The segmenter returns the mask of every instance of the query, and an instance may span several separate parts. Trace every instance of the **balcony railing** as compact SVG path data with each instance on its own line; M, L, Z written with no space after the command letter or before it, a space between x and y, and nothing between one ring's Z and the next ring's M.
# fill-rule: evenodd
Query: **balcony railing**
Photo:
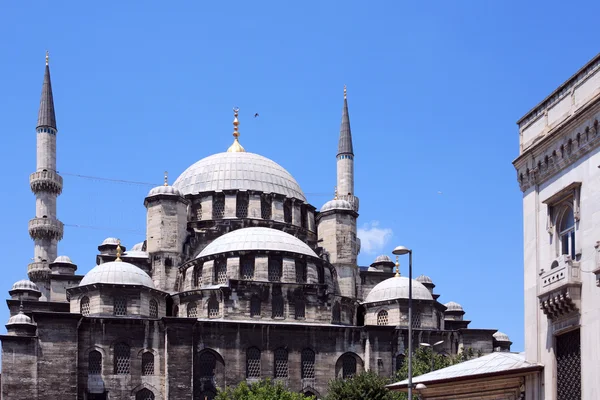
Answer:
M573 261L569 255L563 255L552 263L550 270L540 272L538 285L539 289L538 297L540 302L540 307L550 319L555 319L563 315L577 311L580 307L581 285L581 273L578 262Z
M40 191L44 191L57 194L58 195L62 192L63 182L63 178L54 171L39 171L35 172L30 175L30 185L31 189L34 193Z
M34 239L43 239L47 238L52 239L61 240L63 236L64 224L58 220L54 218L34 218L29 221L29 232L30 236Z

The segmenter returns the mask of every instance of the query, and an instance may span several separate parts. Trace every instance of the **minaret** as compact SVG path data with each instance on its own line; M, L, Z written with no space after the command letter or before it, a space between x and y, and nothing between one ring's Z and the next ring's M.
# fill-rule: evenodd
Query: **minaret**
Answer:
M46 52L46 63L37 124L36 128L37 140L36 172L30 175L30 187L36 197L36 217L29 221L29 233L34 242L34 255L33 262L28 265L28 273L30 280L37 284L42 294L42 300L50 300L49 276L50 272L49 264L57 258L57 246L63 235L63 225L57 218L56 205L58 196L62 191L63 180L56 170L56 140L57 130L49 66L49 56Z
M353 207L354 211L358 212L359 206L359 202L358 198L354 196L354 157L352 139L349 117L346 86L344 86L344 102L338 147L337 162L337 182L338 198L349 201Z

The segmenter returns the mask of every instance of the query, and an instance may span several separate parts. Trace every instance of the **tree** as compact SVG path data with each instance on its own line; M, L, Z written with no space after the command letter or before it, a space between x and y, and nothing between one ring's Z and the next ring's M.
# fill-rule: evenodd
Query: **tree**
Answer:
M329 382L328 392L324 399L327 400L362 400L366 399L373 400L395 400L399 397L394 393L388 390L385 386L390 383L389 379L379 376L371 371L367 371L344 380L336 379Z
M265 379L249 385L244 381L233 388L228 387L224 390L219 390L219 392L215 398L215 400L314 400L314 397L305 397L303 394L290 391L279 382L274 382L269 379Z

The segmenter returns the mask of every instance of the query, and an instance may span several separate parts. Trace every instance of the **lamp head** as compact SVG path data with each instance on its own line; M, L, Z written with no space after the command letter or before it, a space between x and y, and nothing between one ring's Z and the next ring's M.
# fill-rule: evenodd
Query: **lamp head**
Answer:
M427 389L427 386L426 385L422 383L418 383L415 387L416 390L422 390Z
M412 252L413 251L404 246L398 246L391 252L395 255L402 255L407 254Z

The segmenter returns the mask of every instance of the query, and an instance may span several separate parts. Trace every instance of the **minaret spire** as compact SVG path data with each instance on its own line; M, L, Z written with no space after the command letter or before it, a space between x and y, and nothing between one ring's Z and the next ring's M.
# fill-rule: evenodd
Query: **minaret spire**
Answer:
M49 53L46 51L46 64L39 109L38 115L37 128L44 127L48 127L57 130L56 122L52 90L49 65Z
M354 211L358 212L358 199L354 195L354 155L348 108L347 93L347 89L344 85L344 99L338 146L337 161L337 189L339 198L348 201L352 204Z
M347 96L347 89L344 85L344 101L342 117L338 147L338 155L345 154L354 155L353 150L352 138L350 126L348 107Z

